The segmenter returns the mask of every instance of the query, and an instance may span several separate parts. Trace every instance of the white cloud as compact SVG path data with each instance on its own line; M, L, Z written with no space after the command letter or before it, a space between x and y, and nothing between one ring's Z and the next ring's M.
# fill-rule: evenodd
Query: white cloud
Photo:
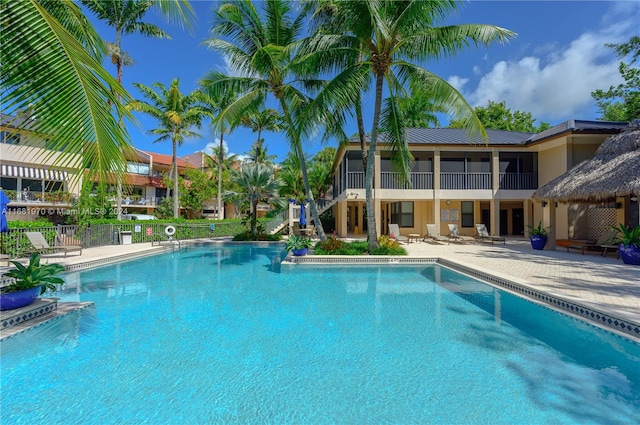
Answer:
M536 56L527 56L516 60L500 61L494 64L491 70L481 77L475 89L469 86L468 80L459 76L451 76L448 81L457 88L464 88L463 95L475 106L486 106L489 100L496 101L505 101L509 109L530 112L538 119L555 123L568 118L592 119L594 102L591 92L599 88L605 89L622 81L617 69L619 62L612 50L603 44L626 42L637 29L639 7L617 4L602 19L603 24L608 26L600 30L582 33L566 46L559 46L549 41L532 49ZM631 24L635 19L636 27Z
M460 92L462 92L464 88L464 86L468 83L469 79L468 78L464 78L457 76L452 76L446 81L453 87Z

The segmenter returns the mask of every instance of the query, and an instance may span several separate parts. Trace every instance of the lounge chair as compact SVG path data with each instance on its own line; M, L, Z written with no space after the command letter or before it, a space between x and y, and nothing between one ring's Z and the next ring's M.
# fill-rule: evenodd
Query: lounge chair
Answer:
M476 229L478 234L477 239L481 241L490 242L493 244L496 241L502 241L506 245L506 241L504 237L491 235L488 231L485 224L476 224Z
M567 251L568 253L571 249L576 250L580 250L583 256L586 250L593 251L598 251L602 254L605 247L610 248L615 240L617 235L617 231L604 231L601 235L596 241L584 241L579 243L571 244L566 246Z
M427 232L422 240L425 241L428 239L434 240L432 241L436 242L446 242L450 243L450 239L448 237L441 235L437 232L437 229L435 224L426 224Z
M390 224L388 225L389 229L389 237L394 240L398 242L408 242L408 237L404 236L401 235L400 232L398 224Z
M449 239L454 242L474 242L475 244L475 238L468 236L462 235L459 230L457 224L448 224L449 230L450 231L449 235Z
M50 246L46 240L41 232L25 232L25 234L29 240L36 252L43 254L50 253L60 252L64 252L65 258L69 252L77 252L82 256L82 247L79 245L62 245Z

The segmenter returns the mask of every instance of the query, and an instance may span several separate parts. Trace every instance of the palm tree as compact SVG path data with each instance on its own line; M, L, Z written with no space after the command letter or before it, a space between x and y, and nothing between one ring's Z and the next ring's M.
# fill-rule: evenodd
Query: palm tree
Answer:
M146 0L80 0L83 4L99 18L115 29L115 43L106 42L107 52L116 66L116 80L122 85L123 65L129 66L134 63L131 57L122 50L121 42L123 34L139 34L147 37L171 39L170 35L155 25L140 21L150 9L158 7L169 17L173 16L181 22L189 25L190 19L193 15L193 11L187 0L161 0L157 2ZM121 204L122 180L118 177L117 192L117 218L121 219Z
M142 93L145 98L149 99L150 103L138 100L131 102L130 107L135 110L145 113L157 119L161 123L159 127L149 132L158 136L154 143L170 140L172 144L172 159L171 174L173 178L173 218L179 218L177 154L177 147L182 145L185 139L191 137L200 137L198 133L192 132L191 127L200 128L206 110L198 104L202 97L200 91L195 91L187 95L182 94L179 89L179 79L174 79L168 88L158 82L152 85L159 90L159 92L148 86L138 83L133 83Z
M281 197L288 199L295 199L298 203L302 203L306 199L306 195L300 164L300 159L293 152L289 152L287 156L280 165L277 175L281 182L280 193Z
M237 116L228 113L230 107L234 105L238 94L231 90L224 92L211 92L205 87L201 87L201 92L203 93L201 102L206 109L214 127L214 133L219 131L220 135L219 147L216 151L218 156L223 161L218 161L218 172L217 219L224 219L224 207L222 203L222 176L225 150L224 149L224 134L232 131L238 124Z
M265 12L261 14L250 0L237 0L223 3L214 14L214 24L211 30L212 38L206 41L209 47L223 53L241 76L229 76L217 71L211 71L203 79L201 84L214 91L221 92L231 89L243 94L234 108L236 116L244 115L248 103L262 103L268 95L272 95L278 104L283 118L285 131L291 148L300 159L301 170L312 213L320 239L326 239L308 181L307 169L301 143L301 133L298 120L300 113L310 101L306 90L319 87L319 81L305 77L304 70L297 67L294 57L307 14L308 6L301 7L298 15L292 16L292 7L290 3L282 0L270 0L263 2Z
M248 163L258 163L273 167L278 156L268 154L268 149L266 145L263 146L263 140L261 139L254 142L249 153L245 160Z
M272 166L276 158L276 155L268 155L266 146L263 146L264 141L261 137L263 131L279 132L281 129L281 119L277 111L273 109L266 109L256 112L251 112L242 117L241 121L241 125L248 128L257 133L257 139L252 145L251 150L246 162L261 163Z
M223 171L228 171L232 170L234 165L238 162L238 157L234 154L227 157L224 146L222 143L218 146L214 146L211 148L212 154L206 156L205 159L208 168L216 167L218 171L217 182L218 191L217 192L217 197L218 219L224 219L224 207L222 203ZM222 139L222 132L221 137Z
M32 0L17 1L1 1L0 8L2 59L0 63L0 82L3 113L16 116L19 121L29 116L28 129L35 134L46 135L50 140L52 149L71 154L83 153L80 162L76 162L76 156L62 154L58 164L80 170L90 167L92 174L97 173L103 181L111 171L122 175L126 170L126 161L122 151L131 147L128 135L120 126L117 117L132 119L131 114L115 100L119 97L129 102L130 96L100 64L100 60L104 53L104 47L97 33L75 3ZM108 101L112 108L105 106Z
M251 233L255 235L257 226L257 206L260 201L268 201L277 196L277 192L280 185L274 174L274 170L261 164L248 164L241 169L232 171L232 181L239 186L241 191L249 200L251 207Z
M351 1L329 2L331 13L327 14L329 20L338 21L321 29L306 51L319 50L325 52L324 61L319 63L323 70L334 69L337 63L343 65L342 70L327 87L326 92L318 94L314 106L315 111L333 110L332 105L338 99L341 109L348 108L350 101L356 100L368 79L362 72L366 71L373 77L375 93L374 110L366 162L365 177L367 221L369 250L377 248L377 231L373 195L374 157L381 128L385 133L386 141L392 148L396 163L405 177L409 175L413 162L405 137L405 127L398 105L398 98L406 96L410 87L427 87L437 107L444 106L465 123L465 128L479 133L486 139L486 133L473 110L460 93L443 79L414 63L450 56L470 45L487 45L495 41L504 42L515 33L496 26L471 24L448 26L436 26L457 9L458 2L451 0L443 1L401 0L381 0L377 1ZM388 91L388 98L383 102L383 92ZM332 29L340 29L335 35L328 32ZM354 62L352 57L360 57L359 61Z

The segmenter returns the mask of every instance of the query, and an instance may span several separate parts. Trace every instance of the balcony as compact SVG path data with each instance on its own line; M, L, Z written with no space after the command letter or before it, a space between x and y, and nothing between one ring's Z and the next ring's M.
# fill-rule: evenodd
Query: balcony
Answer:
M503 190L532 190L538 188L538 177L537 173L499 173L499 188Z
M473 173L457 173L443 172L440 176L441 180L440 185L441 189L450 190L488 190L492 189L491 174L490 172Z
M409 177L409 182L405 183L402 183L400 177L400 173L396 172L381 172L381 189L414 189L416 190L433 189L433 172L412 172Z

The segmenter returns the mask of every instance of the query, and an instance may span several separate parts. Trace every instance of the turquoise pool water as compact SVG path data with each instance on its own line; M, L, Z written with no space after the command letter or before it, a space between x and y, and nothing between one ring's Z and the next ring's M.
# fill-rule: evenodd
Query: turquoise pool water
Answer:
M1 424L208 424L212 423L301 424L506 424L636 424L640 416L640 345L505 293L464 275L437 266L327 267L279 267L285 253L279 248L224 246L205 246L66 275L66 289L58 294L63 301L95 301L95 308L88 308L5 340L1 344Z

